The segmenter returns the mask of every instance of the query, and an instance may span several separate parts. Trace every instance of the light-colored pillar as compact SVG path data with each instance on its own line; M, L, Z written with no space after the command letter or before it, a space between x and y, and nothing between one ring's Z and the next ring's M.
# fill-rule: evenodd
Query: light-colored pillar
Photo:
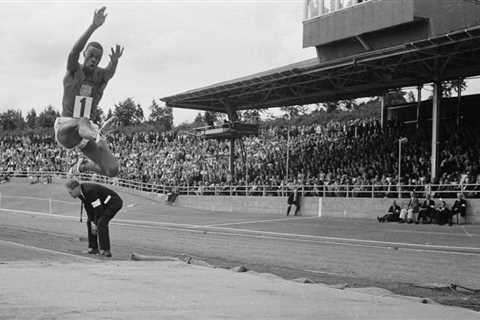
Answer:
M330 0L330 12L332 12L336 10L336 4L337 0Z
M382 130L385 126L386 122L386 107L385 102L386 104L386 99L385 94L380 97L381 119L380 120Z
M336 0L335 3L335 10L338 10L342 8L343 7L342 4L342 0Z
M318 11L318 15L323 15L325 12L325 0L316 0L317 7Z

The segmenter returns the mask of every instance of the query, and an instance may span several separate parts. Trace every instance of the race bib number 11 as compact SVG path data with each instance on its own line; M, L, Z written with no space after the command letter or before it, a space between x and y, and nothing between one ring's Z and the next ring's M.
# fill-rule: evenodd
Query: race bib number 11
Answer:
M84 117L86 118L90 118L91 111L92 107L93 98L92 97L84 96L76 96L75 99L73 117L78 118Z

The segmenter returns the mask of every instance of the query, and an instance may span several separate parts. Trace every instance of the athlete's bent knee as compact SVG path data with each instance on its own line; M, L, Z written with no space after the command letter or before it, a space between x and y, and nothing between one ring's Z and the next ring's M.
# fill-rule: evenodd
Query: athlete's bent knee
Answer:
M79 122L78 128L78 132L81 137L90 140L94 140L96 137L96 133L92 128L90 124L88 119L84 118L81 118Z

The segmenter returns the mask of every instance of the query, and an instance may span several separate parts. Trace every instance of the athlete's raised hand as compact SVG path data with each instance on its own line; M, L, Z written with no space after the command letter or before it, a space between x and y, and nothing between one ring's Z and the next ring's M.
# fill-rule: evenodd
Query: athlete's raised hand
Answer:
M92 25L96 28L100 27L104 23L107 16L107 14L105 14L106 7L102 7L101 9L95 10L93 20Z
M119 46L121 45L116 45L114 50L113 46L111 49L110 58L113 61L118 61L118 59L122 56L124 49L124 47Z

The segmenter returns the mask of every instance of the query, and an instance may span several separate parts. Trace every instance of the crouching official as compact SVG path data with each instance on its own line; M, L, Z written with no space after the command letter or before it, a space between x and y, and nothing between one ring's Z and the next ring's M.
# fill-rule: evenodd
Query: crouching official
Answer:
M122 207L123 201L116 192L101 185L92 183L80 183L76 180L70 180L66 182L66 187L70 195L74 198L79 198L82 202L83 206L87 212L88 246L88 254L98 254L111 258L109 232L109 222Z

